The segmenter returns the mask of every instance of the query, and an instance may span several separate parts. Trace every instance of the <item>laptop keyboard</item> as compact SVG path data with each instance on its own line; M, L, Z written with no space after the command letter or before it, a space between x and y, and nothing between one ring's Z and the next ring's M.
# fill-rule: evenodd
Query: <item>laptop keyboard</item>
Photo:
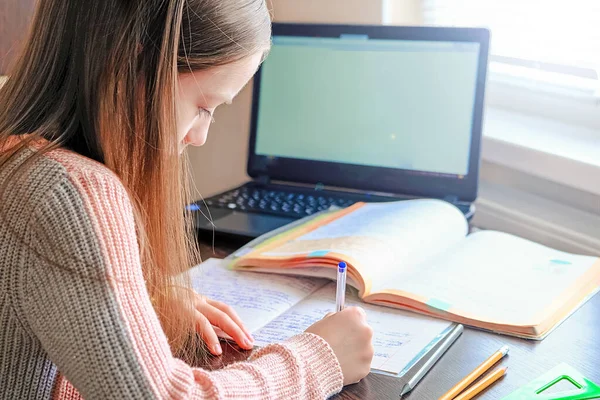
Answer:
M356 194L347 194L339 195L334 192L312 190L304 192L297 190L290 190L283 188L265 188L250 186L243 186L207 199L206 203L209 208L220 208L250 212L255 212L294 218L301 218L328 209L332 206L347 207L359 201L371 202L376 201L387 201L396 200L388 197ZM469 205L458 205L459 209L465 214L469 213ZM199 200L198 205L203 204Z
M214 197L207 199L206 202L209 207L226 208L236 210L265 213L274 215L287 216L294 218L299 218L311 215L317 212L325 210L332 206L347 207L358 201L333 195L329 193L322 195L314 192L310 194L296 191L290 191L278 189L275 190L244 186L239 188L226 192Z

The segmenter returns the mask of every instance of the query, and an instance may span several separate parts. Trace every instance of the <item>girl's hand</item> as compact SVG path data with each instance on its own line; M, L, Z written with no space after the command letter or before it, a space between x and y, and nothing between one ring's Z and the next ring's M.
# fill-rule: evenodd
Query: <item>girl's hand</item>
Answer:
M241 347L248 350L252 349L254 340L234 310L229 306L223 303L209 299L196 293L195 307L196 321L196 328L198 332L207 345L210 352L214 355L220 355L222 351L217 334L216 327L229 336Z
M343 372L344 380L344 385L355 383L359 381L369 373L372 359L374 354L374 350L372 342L373 330L368 324L366 319L366 315L363 309L356 307L348 307L343 310L334 314L330 313L323 319L317 322L305 331L321 336L324 340L328 342L337 357Z

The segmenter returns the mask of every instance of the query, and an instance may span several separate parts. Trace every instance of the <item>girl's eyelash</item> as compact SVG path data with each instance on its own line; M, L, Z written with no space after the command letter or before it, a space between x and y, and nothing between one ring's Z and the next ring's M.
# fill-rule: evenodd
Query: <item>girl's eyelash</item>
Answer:
M214 123L215 121L213 114L208 110L204 108L198 108L199 114L204 114L204 115L209 117L211 121L211 123Z

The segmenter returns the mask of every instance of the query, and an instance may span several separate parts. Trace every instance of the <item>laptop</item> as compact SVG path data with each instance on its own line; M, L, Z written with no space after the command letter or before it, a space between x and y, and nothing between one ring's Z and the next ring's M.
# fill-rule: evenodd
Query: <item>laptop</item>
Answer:
M356 202L375 202L422 198L442 199L455 205L469 218L473 216L478 187L484 94L488 59L489 33L486 29L462 28L328 25L274 23L271 53L254 77L250 137L247 170L252 181L187 206L195 215L196 226L200 234L225 234L250 239L333 206L346 207Z

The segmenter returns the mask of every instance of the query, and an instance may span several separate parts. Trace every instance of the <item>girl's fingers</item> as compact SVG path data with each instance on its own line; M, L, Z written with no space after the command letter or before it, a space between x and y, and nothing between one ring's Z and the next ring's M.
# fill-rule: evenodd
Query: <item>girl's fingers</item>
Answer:
M211 304L205 303L198 306L197 310L205 316L211 324L219 328L234 339L238 345L245 349L252 349L253 347L252 342L247 337L242 328L228 315Z
M249 340L253 342L254 340L251 334L247 329L240 318L237 314L233 308L221 302L213 300L207 299L207 303L220 310L229 316L244 332Z
M210 352L214 355L218 355L222 354L222 349L219 343L219 340L210 321L204 314L197 310L195 311L196 321L196 328L198 332L206 344Z

